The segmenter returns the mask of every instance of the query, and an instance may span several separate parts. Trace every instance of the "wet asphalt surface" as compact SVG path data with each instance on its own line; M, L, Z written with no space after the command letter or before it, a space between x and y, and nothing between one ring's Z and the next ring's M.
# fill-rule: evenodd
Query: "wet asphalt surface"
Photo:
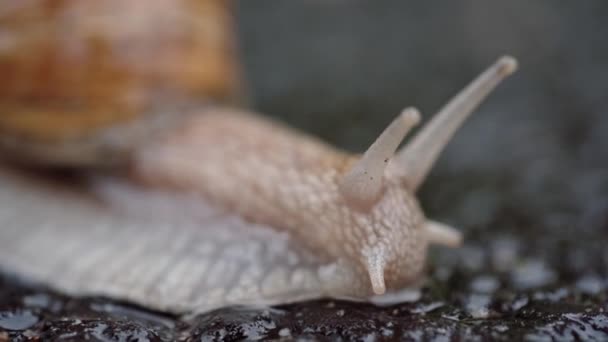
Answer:
M0 340L129 341L296 339L313 340L533 340L608 340L608 102L605 89L608 82L608 47L601 43L608 35L608 26L601 19L608 11L604 1L589 1L582 5L555 5L547 1L484 5L468 3L409 5L392 0L375 7L371 1L340 2L295 2L283 5L270 1L240 3L241 43L255 108L345 148L361 151L404 105L417 105L427 117L453 93L498 56L507 52L520 58L521 70L494 94L457 135L421 191L420 198L428 216L461 228L466 240L464 247L454 250L439 248L431 250L427 282L420 292L411 294L416 301L385 307L330 300L314 301L270 308L227 308L194 317L176 317L101 298L74 298L7 277L0 279Z

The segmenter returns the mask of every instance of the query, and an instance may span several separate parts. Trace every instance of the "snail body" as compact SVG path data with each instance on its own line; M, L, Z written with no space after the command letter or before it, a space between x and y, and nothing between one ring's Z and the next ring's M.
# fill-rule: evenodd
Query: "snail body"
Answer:
M0 268L42 282L69 293L104 295L133 302L156 309L178 312L203 311L234 304L274 304L319 297L364 299L402 289L416 282L423 273L428 244L458 246L462 239L457 230L425 218L414 194L450 138L482 99L504 78L517 68L512 57L502 57L458 94L401 150L397 150L405 135L420 119L416 109L408 108L397 117L363 155L352 155L257 115L234 109L211 107L192 110L148 141L131 149L125 165L118 173L87 172L79 186L70 188L5 168L0 172L0 185L4 189L0 196Z

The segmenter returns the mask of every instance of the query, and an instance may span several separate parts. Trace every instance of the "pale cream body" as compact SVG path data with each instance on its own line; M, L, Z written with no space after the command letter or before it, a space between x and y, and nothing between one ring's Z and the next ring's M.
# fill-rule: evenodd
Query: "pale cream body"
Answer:
M252 224L234 214L210 205L204 198L183 194L170 194L165 191L145 189L122 180L104 176L87 177L81 186L69 185L4 167L0 171L0 269L5 273L18 275L21 279L34 281L72 295L94 295L132 302L157 310L179 313L206 311L229 305L268 305L326 296L351 297L350 284L357 278L348 267L338 268L335 262L322 263L286 233L278 233L268 226Z
M417 233L424 219L415 199L399 186L386 186L392 196L385 196L372 213L351 211L338 191L338 183L343 174L358 158L339 151L320 141L257 115L232 109L212 108L187 116L183 125L173 126L168 135L158 137L134 154L128 177L89 174L76 184L8 168L1 169L0 218L0 266L10 272L75 295L101 295L133 302L155 309L174 312L199 312L236 304L268 305L322 297L365 299L373 296L367 270L359 260L365 252L363 246L391 246L391 241L399 243L393 252L405 256L396 258L403 269L386 269L386 282L396 291L417 279L425 265L426 241ZM367 230L349 229L356 223ZM407 211L395 216L394 207ZM399 218L407 218L406 226L399 222Z
M341 152L318 140L257 116L233 110L214 109L191 118L185 125L165 138L146 147L137 158L135 173L158 185L202 194L214 204L239 214L247 220L287 232L323 262L352 262L353 271L361 275L361 279L367 278L366 260L359 261L367 253L372 254L378 249L384 249L383 259L391 256L395 261L384 273L389 289L400 289L417 278L423 269L427 244L420 231L425 219L415 199L403 185L387 176L382 199L368 210L353 210L338 189L338 184L358 157ZM363 297L373 294L370 282L353 282L349 288L352 294Z
M326 296L365 299L373 295L401 289L421 277L428 243L456 246L462 239L454 229L425 219L413 195L448 140L480 101L507 75L515 70L515 60L504 56L445 106L409 144L392 158L405 134L419 119L417 111L405 110L361 157L343 153L316 140L253 115L218 108L197 112L142 146L134 147L127 177L119 172L114 175L86 175L81 185L54 184L37 176L4 168L0 170L0 268L73 294L109 296L157 309L177 312L202 311L233 304L273 304Z

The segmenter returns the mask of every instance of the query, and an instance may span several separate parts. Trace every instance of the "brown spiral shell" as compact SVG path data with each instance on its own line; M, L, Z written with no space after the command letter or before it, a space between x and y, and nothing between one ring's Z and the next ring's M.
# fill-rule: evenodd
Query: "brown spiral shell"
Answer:
M210 101L231 101L240 96L239 69L235 53L231 5L228 1L216 0L25 0L0 2L0 136L0 147L5 156L17 156L24 161L66 165L102 165L124 159L130 147L145 140L152 129L164 126L185 107Z

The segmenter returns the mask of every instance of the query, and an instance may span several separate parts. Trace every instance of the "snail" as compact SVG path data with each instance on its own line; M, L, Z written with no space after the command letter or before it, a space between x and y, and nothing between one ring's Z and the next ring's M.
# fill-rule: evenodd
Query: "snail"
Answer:
M397 150L406 134L421 120L417 109L406 108L362 155L353 155L255 113L235 107L191 101L197 93L179 82L151 89L126 82L126 89L137 88L135 99L118 99L115 107L93 106L91 115L130 109L133 115L115 116L62 134L41 139L35 131L15 131L15 127L27 127L18 120L0 122L1 145L5 160L0 168L0 270L39 282L73 295L100 295L174 313L201 312L231 305L270 305L323 297L363 300L393 293L414 284L423 276L429 243L457 247L463 240L458 230L426 218L414 194L454 133L485 97L518 66L514 58L506 56L499 59L444 106L403 149ZM69 167L75 177L57 177L51 172L32 172L31 165ZM234 82L221 85L221 95L203 86L206 99L221 99L224 95L238 93ZM114 99L117 93L94 90L91 99ZM142 83L157 85L167 81L162 76ZM11 107L3 104L3 114ZM25 163L29 168L13 167ZM3 98L17 98L14 93ZM83 106L95 104L84 100Z

